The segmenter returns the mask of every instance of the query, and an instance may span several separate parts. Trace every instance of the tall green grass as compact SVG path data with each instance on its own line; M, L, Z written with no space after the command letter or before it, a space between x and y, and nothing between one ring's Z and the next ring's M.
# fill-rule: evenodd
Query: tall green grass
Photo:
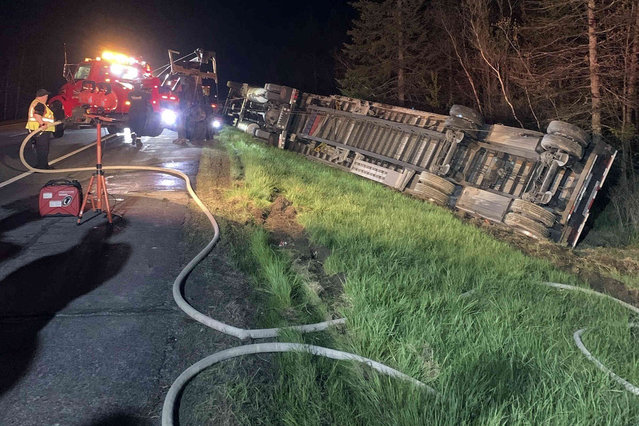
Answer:
M300 156L261 145L229 129L220 136L242 165L243 184L231 195L249 197L255 205L266 206L279 193L293 202L299 214L298 218L315 244L323 245L333 252L324 265L327 274L342 273L346 276L342 301L338 307L317 306L318 301L304 295L305 281L294 273L282 252L269 246L265 235L257 231L247 240L251 250L240 250L256 278L267 282L264 308L274 314L263 318L265 325L279 325L291 319L302 321L321 317L326 310L337 309L348 319L345 330L301 336L288 332L284 339L332 346L381 361L435 387L442 396L432 397L416 388L370 371L364 366L293 354L278 356L278 381L264 391L261 417L244 422L270 424L516 424L639 424L639 398L622 390L585 358L573 344L572 333L581 327L591 328L585 339L594 353L631 378L639 381L636 354L636 342L621 325L629 323L630 313L610 301L540 286L542 280L578 284L575 277L554 269L548 262L529 258L461 221L445 210L407 197L375 183L311 162Z

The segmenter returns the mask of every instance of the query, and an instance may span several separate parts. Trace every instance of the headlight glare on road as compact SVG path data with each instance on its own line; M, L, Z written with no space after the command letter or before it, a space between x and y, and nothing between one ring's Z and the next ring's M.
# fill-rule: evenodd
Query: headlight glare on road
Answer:
M176 121L177 117L177 115L175 111L168 109L166 109L162 111L161 115L162 123L169 126L174 125Z

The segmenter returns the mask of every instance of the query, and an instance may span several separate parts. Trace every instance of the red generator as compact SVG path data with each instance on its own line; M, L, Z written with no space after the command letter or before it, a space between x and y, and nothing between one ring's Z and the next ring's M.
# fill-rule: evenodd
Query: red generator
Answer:
M39 197L39 211L41 216L78 216L82 201L82 188L79 182L76 180L58 179L60 180L52 180L48 182L42 187Z

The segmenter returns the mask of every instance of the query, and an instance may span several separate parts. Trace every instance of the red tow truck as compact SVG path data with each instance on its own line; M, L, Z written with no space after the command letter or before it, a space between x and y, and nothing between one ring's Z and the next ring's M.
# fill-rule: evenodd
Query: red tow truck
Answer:
M88 58L78 64L70 64L65 62L63 75L67 81L60 89L57 95L53 96L48 103L54 114L56 120L64 120L66 124L56 127L55 136L60 137L64 132L64 126L89 125L93 124L86 114L98 114L114 118L118 121L106 128L110 132L119 132L127 125L127 115L131 106L130 95L134 90L143 90L147 95L149 109L143 135L158 136L164 128L162 121L162 110L171 108L178 103L178 97L167 88L161 86L160 80L152 75L150 65L141 59L111 51L103 51L100 57Z

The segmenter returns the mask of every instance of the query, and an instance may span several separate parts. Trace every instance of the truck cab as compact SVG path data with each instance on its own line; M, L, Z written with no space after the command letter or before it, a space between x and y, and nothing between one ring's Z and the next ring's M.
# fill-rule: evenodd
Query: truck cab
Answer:
M110 51L104 51L100 56L93 58L85 58L83 62L76 64L64 64L64 75L67 82L60 89L57 95L50 98L49 104L54 113L56 120L64 119L68 125L91 124L91 120L85 117L85 113L99 114L109 116L125 122L130 108L129 94L136 86L141 85L152 91L154 110L159 111L159 80L151 75L150 65L141 59ZM57 129L56 133L63 133Z

